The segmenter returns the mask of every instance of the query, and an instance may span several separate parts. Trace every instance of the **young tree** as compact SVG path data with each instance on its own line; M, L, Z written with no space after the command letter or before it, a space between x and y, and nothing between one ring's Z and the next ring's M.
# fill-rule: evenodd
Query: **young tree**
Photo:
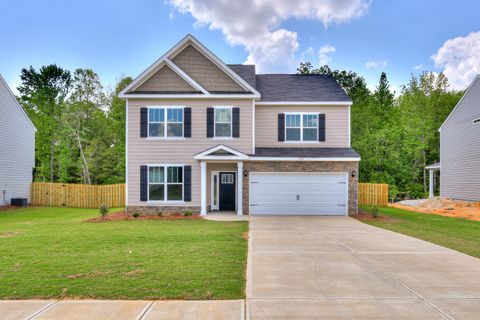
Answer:
M55 159L59 137L58 134L60 130L60 120L64 106L65 99L69 91L71 84L71 77L70 72L55 65L48 66L43 66L37 71L31 65L29 69L23 68L21 71L21 76L22 84L17 88L20 94L20 101L37 127L36 150L36 159L37 165L36 178L46 181L54 182L56 178L55 171L56 166Z

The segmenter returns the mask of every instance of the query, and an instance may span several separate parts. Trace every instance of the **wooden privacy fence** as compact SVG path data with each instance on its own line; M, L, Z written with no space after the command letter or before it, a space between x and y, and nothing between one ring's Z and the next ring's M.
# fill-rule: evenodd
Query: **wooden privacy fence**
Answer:
M103 203L110 207L125 207L125 184L101 185L70 184L54 183L34 182L31 189L32 195L32 205L49 206L60 206L84 208L99 208Z
M359 183L358 186L358 206L388 206L388 184Z

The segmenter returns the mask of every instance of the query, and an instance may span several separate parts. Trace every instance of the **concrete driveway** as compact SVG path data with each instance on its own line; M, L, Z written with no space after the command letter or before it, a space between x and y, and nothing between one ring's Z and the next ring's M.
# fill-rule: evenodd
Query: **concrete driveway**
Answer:
M480 319L480 260L430 243L367 225L347 217L272 217L252 216L250 220L250 237L248 258L246 315L248 319L459 319Z

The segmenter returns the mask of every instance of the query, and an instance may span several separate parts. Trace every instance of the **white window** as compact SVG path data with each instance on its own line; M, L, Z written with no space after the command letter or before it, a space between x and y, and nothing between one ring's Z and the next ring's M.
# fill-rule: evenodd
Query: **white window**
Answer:
M149 119L148 134L149 137L160 137L162 138L183 137L183 107L150 107L149 110L148 121Z
M308 113L287 113L285 116L285 141L318 141L318 114Z
M216 107L214 115L215 119L215 137L219 137L223 138L225 137L229 138L232 137L232 108L228 107Z
M149 166L148 176L149 186L149 201L183 201L183 166Z
M222 174L221 177L221 183L224 184L233 184L234 182L234 174Z

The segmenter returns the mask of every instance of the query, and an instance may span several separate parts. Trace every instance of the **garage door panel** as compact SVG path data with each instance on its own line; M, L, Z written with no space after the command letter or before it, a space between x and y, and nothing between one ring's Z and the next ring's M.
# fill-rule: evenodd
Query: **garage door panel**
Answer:
M328 174L323 174L313 173L309 174L289 173L250 173L250 214L257 214L328 215L345 215L347 212L347 175L334 173Z

